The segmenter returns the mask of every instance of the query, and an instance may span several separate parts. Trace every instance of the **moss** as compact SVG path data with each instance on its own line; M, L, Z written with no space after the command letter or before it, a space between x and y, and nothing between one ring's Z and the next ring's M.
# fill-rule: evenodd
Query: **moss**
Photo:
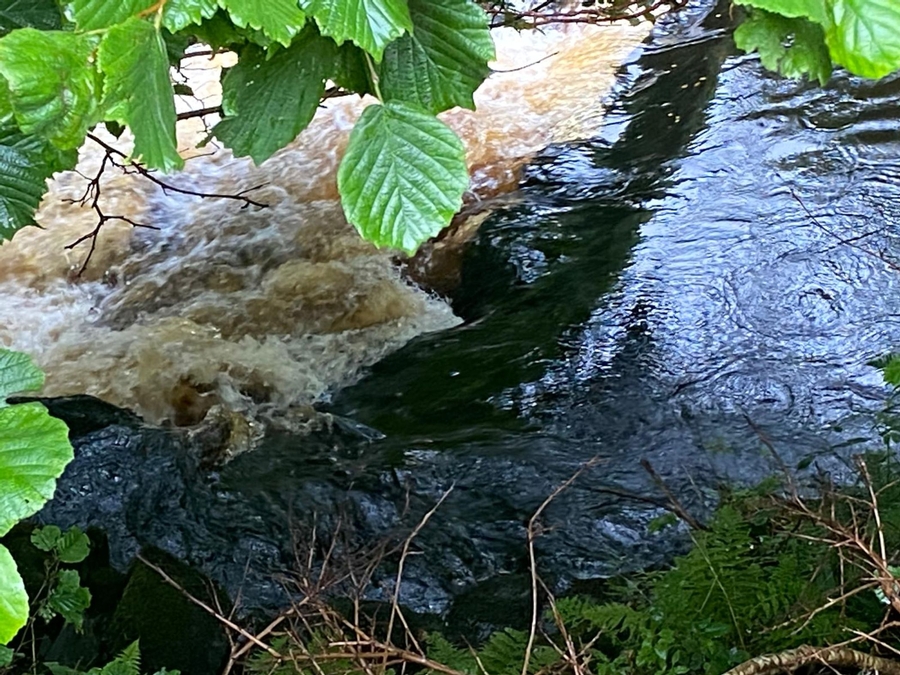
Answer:
M204 675L220 671L228 653L227 639L218 621L204 610L188 600L183 594L164 581L157 572L136 561L121 599L114 613L112 629L113 652L117 652L139 639L144 671L154 672L162 668L177 669L185 675ZM148 552L144 554L150 562L161 567L186 590L197 598L208 599L210 591L206 581L201 575L167 555L157 552ZM222 594L219 599L223 607L230 607L229 600Z

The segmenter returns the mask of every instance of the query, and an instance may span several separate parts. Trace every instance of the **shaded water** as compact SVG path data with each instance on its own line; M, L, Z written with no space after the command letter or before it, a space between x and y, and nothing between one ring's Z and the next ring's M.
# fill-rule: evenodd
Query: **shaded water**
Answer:
M662 561L672 550L671 533L650 534L647 523L661 511L620 496L658 497L638 461L646 458L692 508L701 512L715 500L712 488L721 480L756 481L772 468L748 419L765 431L790 465L812 458L815 468L840 471L842 452L877 442L872 421L884 395L877 372L865 363L900 342L900 276L880 252L897 250L899 79L869 84L838 74L825 89L780 80L764 72L754 59L734 55L724 16L687 12L660 27L640 58L624 65L610 111L595 140L554 145L531 163L515 201L491 214L465 252L451 307L462 325L421 335L370 368L359 382L337 393L327 409L336 416L333 430L305 436L271 430L260 448L211 473L197 473L159 451L109 453L106 446L155 448L159 438L111 428L82 442L83 462L45 516L61 523L113 520L103 504L126 504L125 515L116 515L114 554L125 557L139 545L154 545L195 563L234 591L243 584L245 598L264 603L279 595L267 575L292 564L288 525L305 523L313 512L332 525L339 514L370 542L422 513L452 484L456 488L418 540L426 555L410 559L402 598L419 609L441 612L464 604L489 584L525 571L524 523L540 502L584 461L597 454L605 460L553 503L545 520L556 528L538 540L541 567L558 579L598 576ZM114 485L92 478L92 461L102 462L107 475L127 477ZM87 495L97 507L79 511Z

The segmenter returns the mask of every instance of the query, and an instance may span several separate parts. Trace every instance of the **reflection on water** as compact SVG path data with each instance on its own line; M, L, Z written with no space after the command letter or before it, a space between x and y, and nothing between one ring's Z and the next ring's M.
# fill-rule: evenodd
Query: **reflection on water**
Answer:
M669 44L663 35L625 75L627 83L597 140L550 148L530 167L520 203L486 221L464 262L462 284L452 303L465 325L444 333L420 338L375 366L370 376L341 394L334 409L388 433L375 447L408 472L424 494L434 494L454 481L464 495L444 506L448 515L437 526L462 526L482 549L498 551L497 540L521 540L521 524L546 495L586 460L598 454L605 461L553 504L548 519L561 527L540 542L546 566L568 575L589 576L659 560L659 537L646 531L652 512L620 495L657 493L638 461L647 458L690 507L702 513L715 499L713 487L725 481L755 482L774 470L755 424L793 466L814 458L813 468L841 472L841 452L879 445L872 416L885 396L878 373L866 362L900 344L900 272L890 257L900 250L899 77L873 84L838 74L825 89L770 76L753 58L732 55L730 40L712 23Z
M48 372L46 394L89 393L132 408L153 421L196 422L217 402L238 410L302 408L359 377L360 370L419 334L449 328L459 322L446 302L404 281L391 253L365 244L345 221L337 201L336 170L354 121L367 101L349 98L328 103L300 139L258 168L221 150L193 152L184 172L170 179L181 187L213 193L234 193L261 185L252 197L269 205L267 209L241 208L232 201L203 200L162 191L136 177L109 174L103 184L103 210L158 229L134 229L122 222L107 222L87 271L78 278L88 245L69 251L64 246L92 229L97 218L90 208L76 208L64 201L81 197L86 180L75 172L58 177L38 217L45 230L27 229L0 250L0 344L32 353ZM549 142L590 135L600 123L597 102L613 85L615 69L646 34L646 28L619 26L602 28L579 27L525 36L506 29L496 32L499 55L495 73L476 96L479 112L451 111L444 117L465 139L473 181L469 200L481 200L514 188L521 163ZM186 61L184 72L205 106L217 102L217 63L195 58ZM80 174L93 176L103 156L95 145L83 149ZM204 135L196 121L181 130L181 145L188 149Z

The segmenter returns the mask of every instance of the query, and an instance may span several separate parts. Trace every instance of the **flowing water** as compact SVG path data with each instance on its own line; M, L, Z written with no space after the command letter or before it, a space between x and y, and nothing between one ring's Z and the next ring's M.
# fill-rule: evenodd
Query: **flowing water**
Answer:
M446 302L404 281L390 253L365 244L344 220L337 200L336 171L352 125L365 104L356 97L328 103L297 141L258 168L223 151L189 150L207 135L197 120L180 130L180 143L193 158L171 183L195 191L233 194L262 185L250 195L268 208L164 192L141 178L107 169L99 203L107 215L122 215L157 229L133 228L126 222L107 222L84 273L89 241L69 251L66 246L94 228L96 215L90 207L76 208L66 200L79 199L104 157L99 146L88 143L77 171L57 179L38 217L45 230L28 229L0 249L0 344L32 353L48 373L46 395L86 393L132 408L153 422L196 423L217 402L247 413L300 411L357 378L360 370L420 333L445 329L460 322ZM478 112L453 110L443 117L465 139L472 180L469 202L474 203L515 188L522 163L550 141L586 136L597 129L601 115L597 101L611 89L618 65L647 33L646 27L617 26L604 29L581 27L529 36L506 29L495 32L499 54L494 73L477 94ZM217 104L219 65L230 65L226 56L187 58L180 74L194 89L195 97L181 100L183 109Z
M417 541L427 555L410 558L402 598L422 611L475 612L477 602L516 607L499 589L525 571L524 522L547 495L591 456L602 460L550 506L544 520L555 527L538 540L539 563L559 583L659 563L678 545L677 531L650 532L661 496L640 462L646 459L689 508L703 514L721 481L755 482L773 470L763 439L775 445L784 463L835 472L848 452L879 443L873 419L885 396L878 372L866 362L900 343L900 276L891 255L898 250L900 187L900 78L868 83L838 73L825 88L778 79L733 50L726 17L700 7L662 23L639 55L624 62L606 109L596 101L604 86L588 72L591 105L581 109L569 98L547 129L532 123L541 108L489 88L486 109L508 110L504 127L465 113L469 148L490 147L483 161L470 154L477 194L494 195L509 185L514 168L555 132L564 137L528 162L515 195L497 201L461 255L445 302L405 283L388 256L336 235L333 193L318 193L334 166L292 147L254 176L225 156L193 161L184 181L249 187L265 176L273 206L256 214L150 194L145 201L168 237L137 231L122 239L117 286L65 280L65 270L3 273L19 304L55 299L57 319L30 342L23 328L5 339L38 352L58 377L54 391L93 390L161 420L174 408L145 403L185 380L196 395L281 405L316 402L333 424L310 435L270 428L259 448L211 472L199 471L157 449L158 432L113 428L84 437L79 458L45 517L57 523L109 524L113 556L123 562L141 545L154 545L199 566L250 604L277 603L281 590L270 578L294 559L288 530L318 516L324 527L341 519L369 543L420 516L451 486L456 486ZM321 201L301 202L273 179L277 173L292 186L303 178ZM91 298L97 320L72 310L62 289ZM526 69L503 82L532 84L537 97L560 78L531 81ZM161 352L143 380L138 348ZM260 334L255 327L295 321L302 329ZM322 114L332 126L353 116L340 106ZM105 347L116 339L118 354L85 368ZM125 393L109 383L125 363ZM354 318L371 304L376 321ZM373 598L386 597L390 584L373 590ZM325 271L345 281L321 282ZM569 141L586 130L592 140Z

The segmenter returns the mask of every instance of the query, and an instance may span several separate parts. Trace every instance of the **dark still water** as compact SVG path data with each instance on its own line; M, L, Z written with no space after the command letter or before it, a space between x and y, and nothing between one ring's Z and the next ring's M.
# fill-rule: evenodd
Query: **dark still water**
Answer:
M80 465L67 478L96 496L88 511L63 493L44 514L48 521L108 524L114 558L124 562L141 544L158 547L200 567L250 606L276 604L285 596L269 575L291 566L291 527L302 530L315 516L320 536L340 520L358 546L411 527L452 484L454 490L417 541L422 554L410 559L402 598L418 610L438 612L469 606L488 588L494 593L526 571L525 522L541 501L587 459L603 459L549 507L544 522L554 528L538 541L541 569L558 584L661 563L681 544L678 530L651 534L647 524L663 510L646 502L664 499L640 464L647 459L690 509L706 514L722 482L753 483L774 470L754 426L770 438L788 464L838 472L847 453L879 444L873 417L886 396L878 372L866 363L900 343L900 275L890 257L900 250L900 79L864 83L839 73L825 89L781 80L763 71L756 59L735 55L724 17L685 14L659 28L639 59L624 67L605 130L596 140L549 148L534 161L516 198L496 208L466 251L452 305L464 324L420 337L378 363L360 383L339 393L328 407L335 417L334 429L300 437L273 430L259 451L240 456L218 472L204 473L162 451L108 459L101 443L128 445L130 436L85 437ZM111 473L143 472L143 479L104 487L90 477L94 460ZM145 449L161 442L156 432L140 431ZM389 583L370 592L373 599L389 597Z

